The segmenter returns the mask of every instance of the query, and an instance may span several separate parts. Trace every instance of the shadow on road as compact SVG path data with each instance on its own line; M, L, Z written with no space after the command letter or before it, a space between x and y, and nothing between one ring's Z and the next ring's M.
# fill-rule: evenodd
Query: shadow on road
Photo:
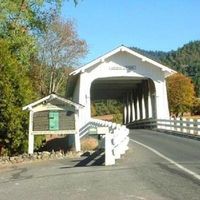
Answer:
M81 156L81 157L85 157L86 155L86 158L81 159L77 161L78 160L74 160L71 162L79 162L72 167L79 167L96 166L104 166L105 164L105 151L104 149L100 149L96 151L90 155L91 154L86 153ZM70 167L62 167L62 169L67 168L72 168Z
M90 166L96 166L103 165L105 162L105 156L104 149L101 149L94 152L94 153L87 157L83 160L81 160L77 165L76 163L75 167L81 167L89 165Z

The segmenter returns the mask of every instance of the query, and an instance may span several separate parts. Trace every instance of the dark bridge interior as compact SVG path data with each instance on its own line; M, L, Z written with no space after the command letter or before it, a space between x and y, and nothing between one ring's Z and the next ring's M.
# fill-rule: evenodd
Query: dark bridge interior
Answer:
M123 97L127 94L126 93L132 89L139 87L139 86L142 82L142 80L146 80L144 78L122 77L117 77L112 78L111 77L107 78L104 78L95 80L92 84L90 93L91 95L91 100L106 99L114 99L118 100L123 101Z

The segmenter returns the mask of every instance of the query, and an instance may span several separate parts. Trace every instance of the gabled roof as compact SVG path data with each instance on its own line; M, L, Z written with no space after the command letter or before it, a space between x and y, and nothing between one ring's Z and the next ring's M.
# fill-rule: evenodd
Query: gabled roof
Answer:
M164 76L167 77L177 72L157 62L142 55L130 49L123 45L122 45L117 48L109 52L98 58L83 66L74 71L69 74L67 87L66 94L67 97L72 97L75 85L76 85L76 82L80 74L81 73L85 71L87 69L95 65L96 64L103 62L108 58L120 52L125 52L137 57L141 59L142 62L147 62L159 68L164 72Z
M162 69L162 71L164 71L169 72L166 74L166 78L169 75L176 73L177 72L155 61L140 54L127 47L123 45L122 45L117 48L109 52L85 65L70 73L69 75L75 75L81 72L82 72L88 68L89 68L94 65L101 62L104 62L105 59L117 53L123 51L121 52L126 52L141 59L143 62L147 62Z
M54 99L57 99L62 102L66 104L70 104L74 106L78 109L83 108L81 107L85 107L83 105L76 103L63 97L56 94L51 94L47 96L32 103L27 105L22 108L24 110L30 110L37 105L42 103L46 101L48 101L46 102L50 101Z

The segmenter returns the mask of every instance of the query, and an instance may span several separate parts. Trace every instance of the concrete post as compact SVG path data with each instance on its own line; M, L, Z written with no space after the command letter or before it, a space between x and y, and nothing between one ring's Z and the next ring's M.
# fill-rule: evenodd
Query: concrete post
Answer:
M115 163L114 149L113 142L113 134L108 133L110 134L105 134L105 163L106 167L108 165L114 165Z

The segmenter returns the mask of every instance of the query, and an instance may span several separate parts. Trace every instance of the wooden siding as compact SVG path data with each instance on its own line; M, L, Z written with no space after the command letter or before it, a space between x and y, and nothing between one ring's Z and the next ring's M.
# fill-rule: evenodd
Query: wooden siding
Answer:
M51 111L42 111L34 113L33 120L33 131L49 131L49 123L50 121L49 116L49 112ZM70 111L58 111L59 115L59 130L75 130L75 117L74 112Z

